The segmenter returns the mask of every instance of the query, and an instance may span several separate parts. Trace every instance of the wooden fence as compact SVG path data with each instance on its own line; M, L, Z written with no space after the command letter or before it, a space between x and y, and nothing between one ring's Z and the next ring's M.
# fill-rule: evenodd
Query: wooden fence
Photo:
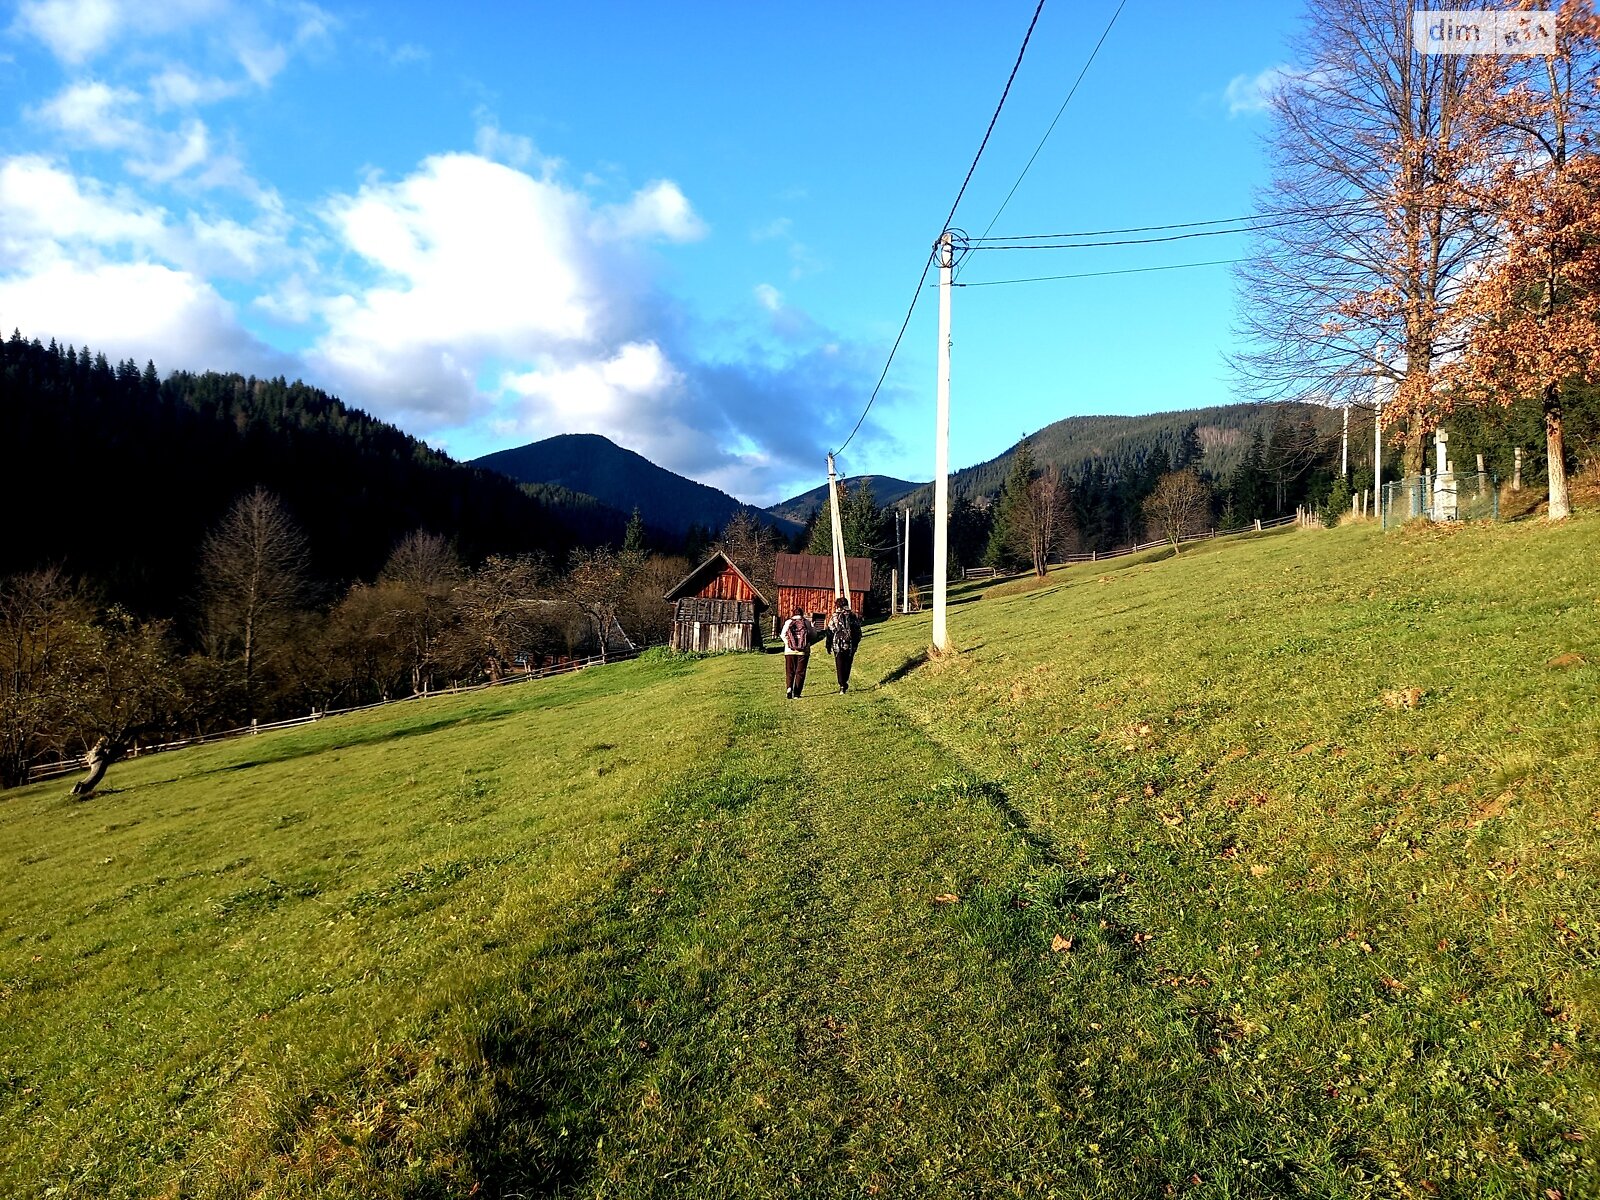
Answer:
M365 705L317 711L306 716L268 723L253 722L248 725L152 745L135 745L124 757L130 759L165 751L311 724L327 717L343 715L436 697L456 695L548 678L637 657L646 647L636 647L618 652L562 661L529 671L513 673L495 681L445 688ZM86 771L85 759L77 758L31 766L27 782L38 782Z
M1063 555L1049 559L1049 565L1055 566L1104 561L1148 551L1173 544L1171 539L1159 539L1144 543L1139 543L1102 552L1096 551ZM1294 524L1305 524L1303 517L1297 514L1266 521L1258 520L1241 529L1224 531L1214 530L1181 536L1178 540L1180 544L1261 532ZM1000 578L1001 574L995 567L974 567L963 570L963 580ZM932 578L913 581L925 586Z

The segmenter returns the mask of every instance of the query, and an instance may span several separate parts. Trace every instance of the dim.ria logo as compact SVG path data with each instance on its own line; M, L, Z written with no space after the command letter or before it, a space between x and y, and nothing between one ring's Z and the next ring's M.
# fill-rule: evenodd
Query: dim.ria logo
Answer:
M1421 53L1465 55L1480 54L1533 55L1552 54L1556 52L1555 15L1547 11L1503 11L1461 9L1457 10L1414 10L1412 31L1414 48Z

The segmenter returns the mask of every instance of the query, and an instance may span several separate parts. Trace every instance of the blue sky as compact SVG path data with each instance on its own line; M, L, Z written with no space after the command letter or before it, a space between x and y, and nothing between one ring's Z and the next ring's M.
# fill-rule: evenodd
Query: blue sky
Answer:
M464 458L562 432L600 432L670 468L764 504L816 485L874 387L924 261L987 125L1034 5L957 3L319 5L278 0L25 0L0 10L0 325L172 369L218 369L302 377ZM1098 58L993 231L1021 235L1228 217L1248 212L1264 175L1258 86L1282 66L1296 10L1262 0L1207 6L1128 0ZM1040 426L1070 414L1146 412L1226 402L1235 295L1226 266L961 290L955 294L952 464L985 460ZM1117 6L1115 0L1051 0L955 223L976 235L991 223ZM931 475L936 302L925 294L880 398L840 464L850 472ZM1200 262L1243 254L1242 238L1211 238L1169 245L974 255L962 268L966 282Z

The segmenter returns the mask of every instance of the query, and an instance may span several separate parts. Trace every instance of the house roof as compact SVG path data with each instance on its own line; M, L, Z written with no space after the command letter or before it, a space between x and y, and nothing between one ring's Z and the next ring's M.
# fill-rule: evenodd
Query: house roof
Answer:
M664 600L671 601L687 595L695 594L711 580L726 570L731 570L748 586L760 605L770 608L770 603L753 583L728 557L725 553L719 550L714 552L682 580L665 594Z
M774 583L781 587L817 588L832 592L834 586L832 557L824 555L778 553L774 569ZM846 562L851 592L868 592L872 586L872 559L864 557L846 557Z

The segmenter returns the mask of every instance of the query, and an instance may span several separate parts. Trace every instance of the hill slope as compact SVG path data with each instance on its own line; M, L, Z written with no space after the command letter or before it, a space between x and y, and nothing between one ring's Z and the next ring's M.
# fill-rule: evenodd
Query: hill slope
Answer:
M651 660L120 764L102 796L69 805L57 783L12 792L0 809L6 949L0 1012L0 1192L262 1196L463 1194L892 1196L1025 1195L1600 1195L1595 911L1600 911L1599 615L1592 584L1600 521L1590 513L1564 525L1281 534L1108 569L1070 569L1017 596L991 595L951 610L960 655L928 664L925 615L871 628L851 693L783 702L772 656Z
M906 495L928 486L883 475L851 476L844 481L850 489L857 489L864 479L870 486L879 507L893 506ZM825 483L815 488L768 507L767 511L802 525L807 524L827 498L827 487Z
M33 469L0 471L0 510L28 517L12 522L0 542L0 575L54 562L105 586L114 600L170 615L194 596L200 543L238 495L260 484L280 495L308 536L315 571L326 581L373 576L401 537L419 526L451 536L469 561L485 554L545 550L560 555L576 543L620 539L627 516L560 487L521 488L497 474L462 465L396 428L300 382L178 372L161 381L152 364L142 372L131 362L119 364L14 337L0 345L0 442ZM52 472L51 486L40 488L44 469Z
M565 434L473 459L471 464L524 482L556 485L597 498L602 502L625 512L638 507L646 523L682 536L695 526L720 532L738 512L751 512L789 536L798 529L798 524L741 502L723 492L673 473L597 434Z
M1180 459L1186 434L1192 426L1203 454L1197 464L1212 479L1223 479L1244 460L1256 432L1268 439L1275 423L1311 421L1324 437L1337 433L1340 418L1336 412L1317 406L1291 403L1278 405L1240 404L1135 416L1075 416L1049 424L1028 438L1037 465L1060 467L1075 483L1093 479L1101 486L1112 486L1125 477L1144 475L1153 456L1162 455L1169 462ZM998 495L1009 469L1015 445L994 458L952 473L951 496L977 497ZM914 508L925 509L932 505L931 484L908 496Z

